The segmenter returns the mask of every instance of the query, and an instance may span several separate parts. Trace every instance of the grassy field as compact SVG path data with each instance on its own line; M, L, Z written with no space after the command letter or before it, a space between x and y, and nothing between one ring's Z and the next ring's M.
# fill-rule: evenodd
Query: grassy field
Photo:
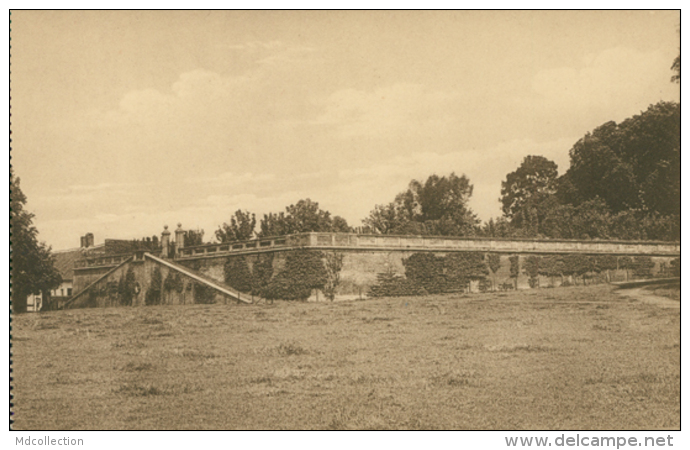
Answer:
M277 303L273 305L207 305L75 310L16 316L13 322L14 429L582 429L680 429L680 312L615 294L609 285L501 293L395 298L329 303Z

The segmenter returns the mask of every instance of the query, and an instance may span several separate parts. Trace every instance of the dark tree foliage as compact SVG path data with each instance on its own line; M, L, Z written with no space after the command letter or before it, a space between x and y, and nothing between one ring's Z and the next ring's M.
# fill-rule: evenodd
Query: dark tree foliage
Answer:
M144 237L140 239L125 240L119 239L106 239L105 241L104 250L106 254L120 254L133 253L139 251L143 251L154 252L158 250L159 246L159 242L156 236L151 237Z
M184 243L185 247L189 246L189 247L193 246L202 245L204 244L203 239L204 234L205 234L203 229L198 229L196 230L187 230L184 238L185 242Z
M577 204L598 197L604 200L613 213L629 209L640 209L665 215L680 213L680 105L672 102L659 102L640 114L627 119L620 124L609 122L599 127L576 143L570 151L571 166L565 175L566 181L561 196L569 203Z
M493 275L493 279L494 289L496 288L496 275L501 265L501 258L500 254L496 253L489 253L486 258L487 264Z
M633 272L637 278L651 278L652 274L652 270L655 265L650 256L635 256L633 260Z
M162 274L160 269L157 265L153 270L151 274L150 284L145 296L145 305L159 305L161 302L162 285L163 283Z
M446 277L444 273L445 262L443 257L439 257L430 252L418 252L403 260L403 264L405 268L405 274L407 279L414 284L424 289L427 293L432 294L446 292L448 288Z
M258 260L254 263L252 277L253 283L252 290L252 294L263 296L263 293L270 282L270 281L273 276L273 268L274 254L272 253L259 254Z
M558 173L557 164L541 156L526 156L517 170L508 174L506 178L502 183L500 199L504 215L511 220L512 224L519 228L533 228L537 231L540 222L550 205L544 204L556 193Z
M516 279L516 281L518 277L520 272L520 268L519 255L513 255L509 257L510 267L510 277Z
M237 210L231 218L229 223L224 223L215 233L217 240L223 243L230 242L243 241L252 239L256 225L256 221L255 214L251 213L248 211Z
M225 263L224 268L225 282L233 288L241 292L248 293L252 292L253 284L253 277L248 265L246 258L243 256L229 257Z
M607 206L604 201L598 198L594 198L577 206L569 205L559 205L550 210L546 213L541 225L542 234L548 237L568 239L605 239L610 237L610 231L611 215Z
M130 266L127 271L120 279L118 286L118 292L120 297L120 301L121 305L126 306L132 306L133 299L136 294L136 280L135 275L133 270Z
M459 177L452 172L448 177L444 176L432 175L423 183L416 180L411 181L407 190L397 195L394 201L386 205L377 205L367 218L363 220L364 225L376 233L385 234L403 234L456 236L473 235L477 233L479 220L467 205L473 191L473 187L465 175Z
M626 271L626 279L630 278L629 277L629 272L634 269L634 265L632 257L627 256L623 256L618 258L618 268Z
M369 288L369 296L376 297L408 296L423 295L427 293L424 289L413 282L404 277L391 272L387 272L377 274L377 282Z
M485 261L484 254L477 252L460 252L447 255L444 259L444 271L449 288L453 290L466 288L471 280L483 280L490 274Z
M681 60L680 54L674 59L672 66L671 65L671 69L676 73L672 76L671 81L676 83L680 83Z
M163 285L165 292L176 292L181 293L183 289L184 284L181 277L179 273L174 273L171 271L169 271L164 281Z
M332 232L345 233L349 233L353 231L352 227L348 226L347 220L340 216L334 216L332 221L331 230Z
M195 282L193 286L194 292L194 303L199 304L211 304L215 303L216 291L212 288L206 285L196 282Z
M552 256L541 257L539 264L539 274L550 278L552 285L554 277L559 277L563 278L565 270L565 266L562 255L550 255Z
M323 291L327 298L332 301L334 300L336 290L340 283L340 273L342 269L344 256L341 252L329 252L324 255L325 259L325 266L327 277L327 281L324 286Z
M24 209L26 198L20 188L20 179L15 177L10 169L10 204L11 276L11 293L12 311L17 313L26 311L28 295L37 294L41 292L48 293L62 282L61 274L55 269L50 247L38 241L38 231L33 225L34 215ZM49 309L47 298L44 302L44 306Z
M345 219L339 216L331 217L331 213L320 209L319 204L307 198L287 207L285 213L281 212L276 214L272 213L265 215L260 224L260 237L279 236L297 233L312 232L350 232L351 230Z
M618 124L612 121L603 124L574 144L570 152L570 167L562 177L556 179L555 164L541 157L528 157L517 171L509 174L502 186L502 201L505 218L509 218L511 223L491 222L484 225L483 234L496 237L537 237L579 239L680 240L680 105L672 102L661 102L651 106L645 111Z
M537 256L531 255L525 258L523 265L523 270L527 275L529 279L530 287L538 287L538 277L540 273L540 262L541 258Z
M273 277L267 285L263 296L268 299L299 300L304 301L309 297L314 289L323 289L327 281L327 273L322 260L322 252L303 249L292 251L287 253L284 270Z

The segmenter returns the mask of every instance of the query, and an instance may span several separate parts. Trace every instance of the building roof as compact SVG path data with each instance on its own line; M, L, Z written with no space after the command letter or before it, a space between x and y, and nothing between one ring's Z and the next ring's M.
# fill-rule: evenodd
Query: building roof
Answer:
M76 261L83 258L83 249L79 248L76 249L53 252L54 260L54 266L59 272L64 280L73 280L74 276L74 266Z

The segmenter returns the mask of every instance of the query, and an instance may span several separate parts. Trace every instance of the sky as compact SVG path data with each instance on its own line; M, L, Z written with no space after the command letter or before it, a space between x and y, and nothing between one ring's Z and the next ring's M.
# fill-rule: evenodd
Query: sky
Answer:
M307 197L357 227L376 205L388 203L414 179L424 180L430 175L466 174L475 188L469 205L483 221L500 216L500 183L529 155L542 155L556 162L562 175L569 166L568 151L585 133L610 120L621 122L660 101L680 101L679 85L670 82L672 63L680 49L679 11L538 11L376 12L216 11L210 12L20 11L11 13L11 97L12 163L41 239L55 250L78 247L80 236L92 231L98 244L106 238L139 238L161 233L164 225L205 230L207 240L238 208L256 213L258 219Z

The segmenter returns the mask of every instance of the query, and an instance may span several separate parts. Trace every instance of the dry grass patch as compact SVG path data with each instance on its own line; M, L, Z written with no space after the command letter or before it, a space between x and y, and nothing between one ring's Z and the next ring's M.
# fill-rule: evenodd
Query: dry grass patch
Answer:
M678 429L680 425L680 318L678 309L664 309L614 294L608 286L595 286L481 294L396 298L316 304L277 301L272 305L199 305L77 310L19 315L13 321L14 429L546 429Z

